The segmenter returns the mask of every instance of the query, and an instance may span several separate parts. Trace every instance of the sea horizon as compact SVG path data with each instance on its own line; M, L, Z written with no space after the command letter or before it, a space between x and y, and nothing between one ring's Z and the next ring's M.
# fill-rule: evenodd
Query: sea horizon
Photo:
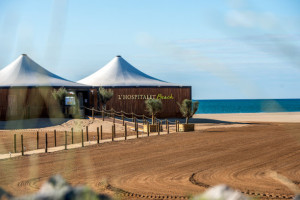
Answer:
M286 99L214 99L192 100L199 102L199 107L196 114L208 114L229 113L262 113L285 112L300 112L300 98L288 98Z

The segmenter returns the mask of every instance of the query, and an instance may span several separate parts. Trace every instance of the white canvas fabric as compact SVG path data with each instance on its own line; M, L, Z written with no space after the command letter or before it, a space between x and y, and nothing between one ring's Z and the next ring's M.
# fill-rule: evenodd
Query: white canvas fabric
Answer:
M180 86L175 84L170 83L157 79L146 74L137 69L130 64L120 56L117 56L102 68L89 76L77 82L80 83L95 86Z
M7 66L0 71L0 87L39 87L43 86L56 87L88 87L88 86L67 80L61 77L50 72L29 58L26 54L23 54L17 58L17 59Z

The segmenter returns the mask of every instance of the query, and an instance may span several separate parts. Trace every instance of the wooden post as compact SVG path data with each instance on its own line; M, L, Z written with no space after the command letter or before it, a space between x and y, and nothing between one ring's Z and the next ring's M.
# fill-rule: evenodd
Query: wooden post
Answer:
M92 107L92 118L94 121L94 107Z
M122 112L122 117L123 127L124 125L124 114Z
M114 141L114 125L112 125L112 141Z
M39 131L37 131L37 149L39 149Z
M82 140L82 147L84 147L84 141L83 132L83 128L81 132L82 134L81 133L82 138L81 136Z
M102 107L102 119L104 122L104 111Z
M73 135L74 132L72 127L71 129L71 136L72 144L74 144L74 133Z
M143 113L143 126L145 123L145 117Z
M127 123L125 123L125 140L127 140Z
M22 156L24 156L24 152L23 139L23 135L21 135L21 148Z
M132 122L134 122L134 113L132 111Z
M168 127L168 120L166 118L166 130Z
M136 117L136 130L138 130L138 119Z
M147 132L148 138L150 135L150 128L149 121L147 121Z
M137 122L136 117L134 117L135 127L135 132L137 128Z
M116 128L115 124L113 124L114 128L114 139L116 136Z
M99 127L97 127L97 144L99 144Z
M102 125L100 127L100 138L102 141L103 137Z
M176 119L175 124L176 128L175 126L176 132L178 132L177 127L177 121Z
M85 140L89 141L88 128L88 126L86 126L86 137L87 139Z
M157 127L158 131L158 135L160 135L160 122L158 121Z
M167 134L171 133L170 132L169 125L169 121L167 124L166 130L167 128Z
M56 147L57 146L56 139L56 130L54 130L54 146Z
M16 134L14 134L14 153L16 153Z
M115 125L115 111L113 109L113 115L112 113L113 117L113 122Z
M49 152L48 151L48 140L47 133L45 133L45 153Z
M137 139L139 137L138 128L138 122L136 120L136 133Z
M65 131L65 150L67 150L67 131Z

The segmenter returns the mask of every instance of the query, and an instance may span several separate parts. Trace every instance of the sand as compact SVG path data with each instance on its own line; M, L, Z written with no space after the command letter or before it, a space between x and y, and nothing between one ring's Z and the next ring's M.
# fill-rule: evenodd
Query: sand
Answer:
M275 199L290 198L295 194L294 189L288 187L281 181L280 177L284 177L299 188L300 182L300 123L283 123L290 115L272 113L268 114L264 118L262 114L256 118L262 120L252 121L256 116L246 114L248 118L231 114L231 118L227 115L198 116L192 120L204 122L197 125L195 132L183 133L175 133L174 129L170 134L151 137L146 137L124 141L110 142L86 147L60 151L46 154L44 153L21 157L21 156L9 159L0 160L0 187L16 195L32 193L38 190L41 184L53 174L59 173L73 185L86 184L98 192L103 192L112 194L111 189L122 191L125 198L136 199L155 199L184 197L204 191L209 186L224 183L249 195L261 198L271 198ZM299 117L299 113L293 113L292 121ZM279 122L270 122L270 115L276 120L284 120ZM102 122L94 122L96 127ZM122 131L118 134L122 137Z
M67 132L67 143L68 145L72 144L72 133L71 131L73 127L73 143L81 143L82 139L82 130L84 137L84 143L89 141L94 142L97 140L97 128L99 128L99 133L102 125L102 140L111 139L112 135L112 130L113 120L110 118L105 118L105 122L100 119L55 119L51 120L47 119L38 119L24 120L20 126L21 121L17 121L17 124L19 124L20 129L13 129L14 127L10 124L5 126L2 121L2 127L5 127L6 129L0 131L0 154L4 154L10 152L14 152L14 134L16 134L17 140L17 152L21 152L21 135L23 135L24 145L27 151L37 150L37 132L39 132L39 149L45 149L45 132L48 136L48 148L54 147L54 131L56 131L56 140L57 146L63 146L65 143L65 132ZM115 120L116 133L116 137L124 136L124 127L121 120ZM134 124L130 121L125 121L128 125L128 136L137 134L134 130ZM88 125L88 137L87 135L86 128ZM142 129L141 123L139 128ZM62 122L60 123L52 123L54 122Z
M97 139L97 128L99 128L99 133L102 125L102 139L107 140L112 138L112 132L113 118L105 118L104 122L101 118L96 118L94 119L35 119L9 121L7 124L3 121L0 122L0 127L3 127L0 131L0 154L7 154L4 156L0 156L0 159L9 157L9 152L12 152L12 157L18 155L19 157L21 150L21 135L23 135L23 141L26 151L30 151L31 155L33 150L45 148L45 135L47 132L48 144L48 148L55 147L54 136L54 132L56 132L56 146L64 146L65 142L65 132L67 132L67 144L72 145L72 127L73 129L73 144L80 143L82 142L82 133L83 131L84 142L95 142ZM247 123L238 123L218 122L210 120L205 122L206 123L201 122L201 126L196 126L196 130L204 130L216 127L238 127L247 125ZM115 119L116 138L122 137L124 140L125 128L121 119ZM130 120L124 121L127 125L127 135L130 136L136 135L136 131L134 129L134 123ZM175 125L174 123L175 119L170 119L170 133L175 132ZM143 127L142 120L139 120L139 131L140 135L147 134L143 132ZM14 134L16 134L16 138L17 154L14 155ZM163 125L163 132L167 132L165 124ZM39 141L37 146L37 131L39 134ZM197 122L197 118L191 120L191 122ZM184 123L184 118L180 120ZM43 151L34 151L38 153ZM15 122L16 126L12 126ZM87 131L86 127L88 127L88 135Z

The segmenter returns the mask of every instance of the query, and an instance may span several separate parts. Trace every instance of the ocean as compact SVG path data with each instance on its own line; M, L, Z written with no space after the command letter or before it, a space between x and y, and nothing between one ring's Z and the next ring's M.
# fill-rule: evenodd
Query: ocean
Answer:
M199 101L199 107L196 114L204 114L225 113L250 113L273 112L295 112L300 111L300 99L243 99L241 100L193 100L195 101Z

